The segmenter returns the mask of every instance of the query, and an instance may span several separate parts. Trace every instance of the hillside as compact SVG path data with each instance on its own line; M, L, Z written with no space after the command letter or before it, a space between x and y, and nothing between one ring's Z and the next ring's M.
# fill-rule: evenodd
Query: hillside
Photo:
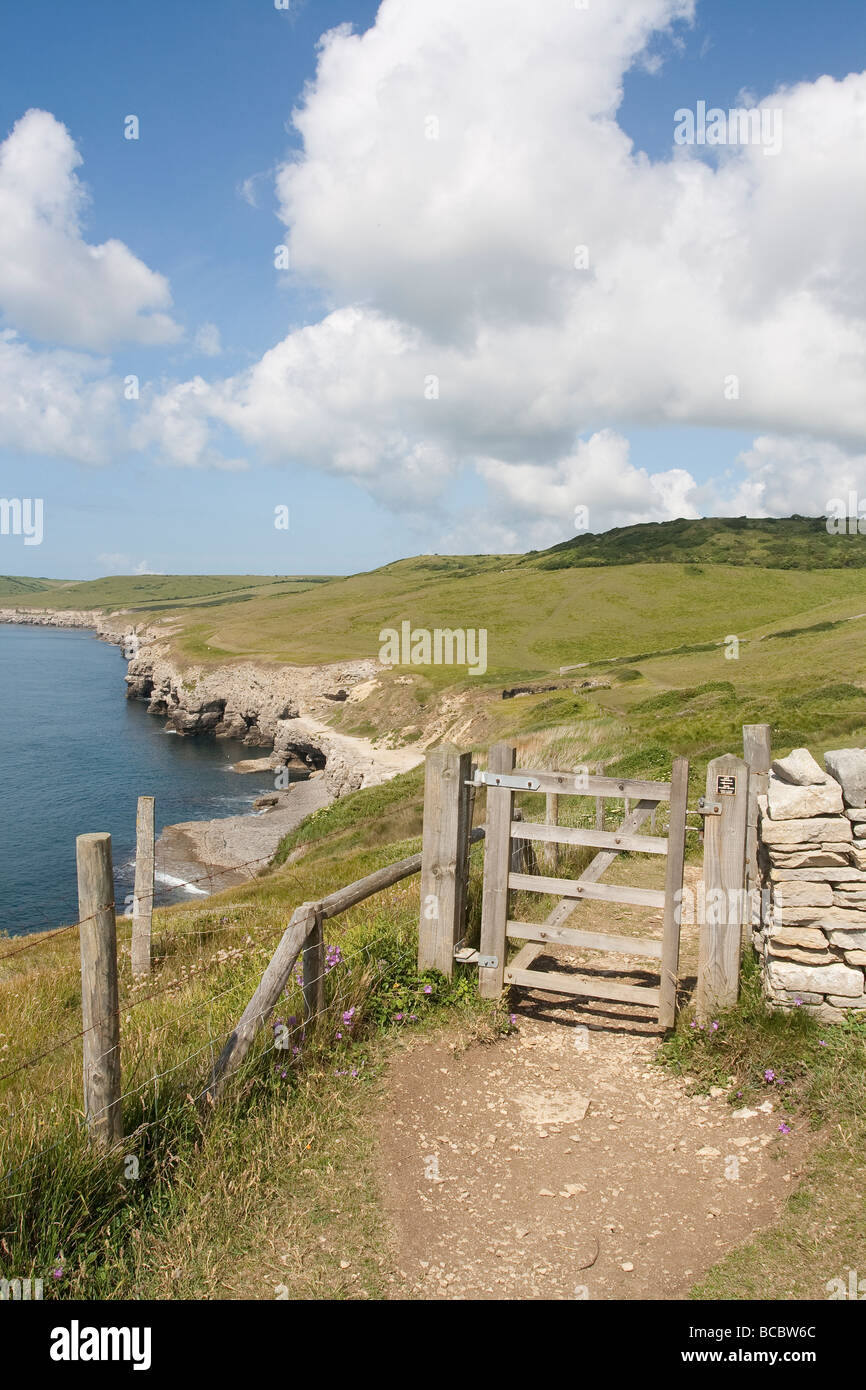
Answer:
M718 563L769 568L811 570L831 568L862 568L866 563L866 539L858 535L828 533L825 519L793 516L784 519L739 517L684 519L615 528L602 534L584 533L544 551L530 553L522 562L546 569L644 563Z

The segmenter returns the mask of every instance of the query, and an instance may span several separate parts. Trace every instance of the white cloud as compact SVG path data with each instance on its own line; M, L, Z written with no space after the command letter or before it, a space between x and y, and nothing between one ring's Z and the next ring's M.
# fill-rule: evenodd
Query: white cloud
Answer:
M858 241L866 209L858 165L866 133L866 74L799 84L761 98L784 113L784 148L771 159L758 147L722 148L712 164L672 142L670 158L653 162L635 151L616 119L625 73L637 62L656 67L659 35L672 37L692 17L692 0L611 0L582 11L565 2L534 7L517 0L441 0L436 5L384 0L373 28L358 36L345 25L322 38L318 70L294 119L304 149L277 173L277 193L294 275L320 287L333 307L320 322L295 329L244 373L154 386L143 393L130 443L162 461L183 466L298 463L349 477L395 508L431 513L461 470L476 470L491 498L484 537L542 544L569 534L574 505L589 505L592 527L715 510L823 511L822 476L863 476L866 423L866 291ZM757 437L730 477L699 484L683 470L645 471L630 464L626 436L631 425L680 425L751 430ZM61 224L75 224L74 151L50 128L64 177L43 175L38 186L65 188ZM586 245L590 264L576 268L575 247Z
M430 501L462 467L476 465L501 500L522 492L527 513L552 523L548 500L570 491L588 457L579 436L639 424L689 424L831 440L844 449L866 432L864 293L856 230L862 223L863 190L852 171L866 123L866 75L802 84L766 99L784 108L784 149L775 159L752 147L724 150L715 167L679 147L660 163L637 155L615 119L624 74L659 31L691 16L688 0L618 0L588 9L479 0L413 6L384 0L373 28L358 36L344 26L323 38L318 72L294 118L305 149L278 174L277 187L294 273L316 281L341 308L290 335L247 372L222 382L173 388L152 436L179 463L215 448L215 433L227 428L272 463L293 460L351 476L395 506ZM674 473L649 477L622 462L613 478L591 475L597 510L608 519L668 514L695 506L691 480ZM577 245L588 246L589 267L574 268ZM425 398L424 381L437 376L439 399Z
M146 559L135 563L125 552L101 553L97 558L97 563L105 568L110 575L157 575L165 572L152 569Z
M32 109L19 120L0 148L0 308L11 326L42 341L99 351L124 341L152 344L172 342L181 332L170 316L171 296L166 278L151 270L117 239L91 246L82 237L81 222L88 198L75 172L82 159L65 126L48 112Z
M195 336L195 346L204 356L218 356L222 353L221 335L218 326L212 323L205 323L200 326Z
M119 381L110 379L108 364L83 354L61 350L35 351L20 341L12 330L0 330L0 444L16 451L65 457L84 464L107 464L124 442L126 420L121 408L122 390Z

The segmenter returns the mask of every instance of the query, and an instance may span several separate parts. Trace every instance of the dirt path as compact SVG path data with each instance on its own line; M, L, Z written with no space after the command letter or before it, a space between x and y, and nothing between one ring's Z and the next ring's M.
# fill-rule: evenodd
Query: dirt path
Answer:
M659 1036L647 1010L521 990L514 993L517 1032L494 1044L457 1052L447 1042L414 1046L395 1062L380 1143L383 1190L393 1228L396 1269L392 1296L429 1299L684 1299L696 1279L725 1252L775 1220L801 1169L809 1141L799 1126L783 1137L777 1108L736 1113L723 1097L688 1097L688 1084L652 1062Z

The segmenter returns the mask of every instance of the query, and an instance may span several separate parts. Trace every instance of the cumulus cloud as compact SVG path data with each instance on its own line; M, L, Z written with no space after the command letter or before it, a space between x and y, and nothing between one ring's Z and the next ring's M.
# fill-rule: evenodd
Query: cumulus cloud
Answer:
M83 160L65 126L47 111L32 109L19 120L0 147L0 307L9 325L39 340L70 347L102 351L121 341L154 344L173 342L181 333L167 311L171 308L171 294L165 277L149 269L124 243L114 239L93 246L84 241L81 225L88 197L75 172Z
M703 150L676 146L660 161L638 153L617 121L625 74L636 64L657 68L660 36L676 40L693 16L693 0L613 0L581 10L567 3L529 7L520 0L440 0L435 4L383 0L375 24L361 35L344 25L322 37L317 72L293 118L303 148L280 167L275 184L294 276L319 289L331 306L321 321L294 329L249 369L224 379L197 377L144 391L133 446L181 466L299 463L346 476L406 513L435 506L461 470L474 470L489 490L488 549L502 537L558 539L570 533L574 506L589 506L592 527L712 510L824 510L815 492L829 461L840 477L862 475L866 406L866 292L859 246L866 191L855 170L866 132L866 73L802 83L762 96L783 112L783 149L770 159L759 145ZM758 437L728 477L701 484L681 469L646 472L628 461L629 427L678 424L752 431ZM53 131L67 185L74 180L68 147ZM60 222L78 224L67 193Z
M474 466L499 500L550 526L575 489L606 521L694 512L699 499L689 475L635 471L618 436L631 425L685 423L819 439L848 450L866 428L863 276L856 241L865 196L851 166L866 125L866 75L801 84L766 98L784 109L784 148L771 160L759 146L727 147L713 164L678 146L663 162L637 155L616 119L625 72L648 51L648 41L692 17L690 0L618 0L586 10L482 0L411 6L384 0L373 28L358 36L345 25L323 37L317 75L294 118L304 149L279 171L277 189L294 273L317 283L338 306L322 322L294 331L245 374L208 386L177 388L161 445L185 463L195 442L211 449L210 428L228 428L271 462L294 459L351 476L396 505L431 498L464 466ZM779 452L742 496L771 498L768 469L788 466ZM195 419L186 432L173 417L177 409Z

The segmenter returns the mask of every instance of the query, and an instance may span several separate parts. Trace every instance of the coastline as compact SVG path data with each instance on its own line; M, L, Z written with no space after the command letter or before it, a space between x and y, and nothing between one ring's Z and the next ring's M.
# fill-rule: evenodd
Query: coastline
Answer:
M378 785L424 761L418 745L396 748L379 747L369 739L339 733L322 718L337 700L362 701L375 687L383 666L371 659L307 667L240 662L210 667L181 667L171 653L166 626L131 621L132 615L121 611L35 609L0 606L0 623L92 630L100 640L118 646L127 665L126 698L146 703L148 711L162 721L163 728L186 738L233 738L266 754L231 774L240 777L266 763L276 775L282 769L290 778L287 790L273 792L274 804L239 814L198 819L164 826L156 841L157 901L168 893L176 903L223 890L255 877L273 856L282 838L312 812L361 787Z

